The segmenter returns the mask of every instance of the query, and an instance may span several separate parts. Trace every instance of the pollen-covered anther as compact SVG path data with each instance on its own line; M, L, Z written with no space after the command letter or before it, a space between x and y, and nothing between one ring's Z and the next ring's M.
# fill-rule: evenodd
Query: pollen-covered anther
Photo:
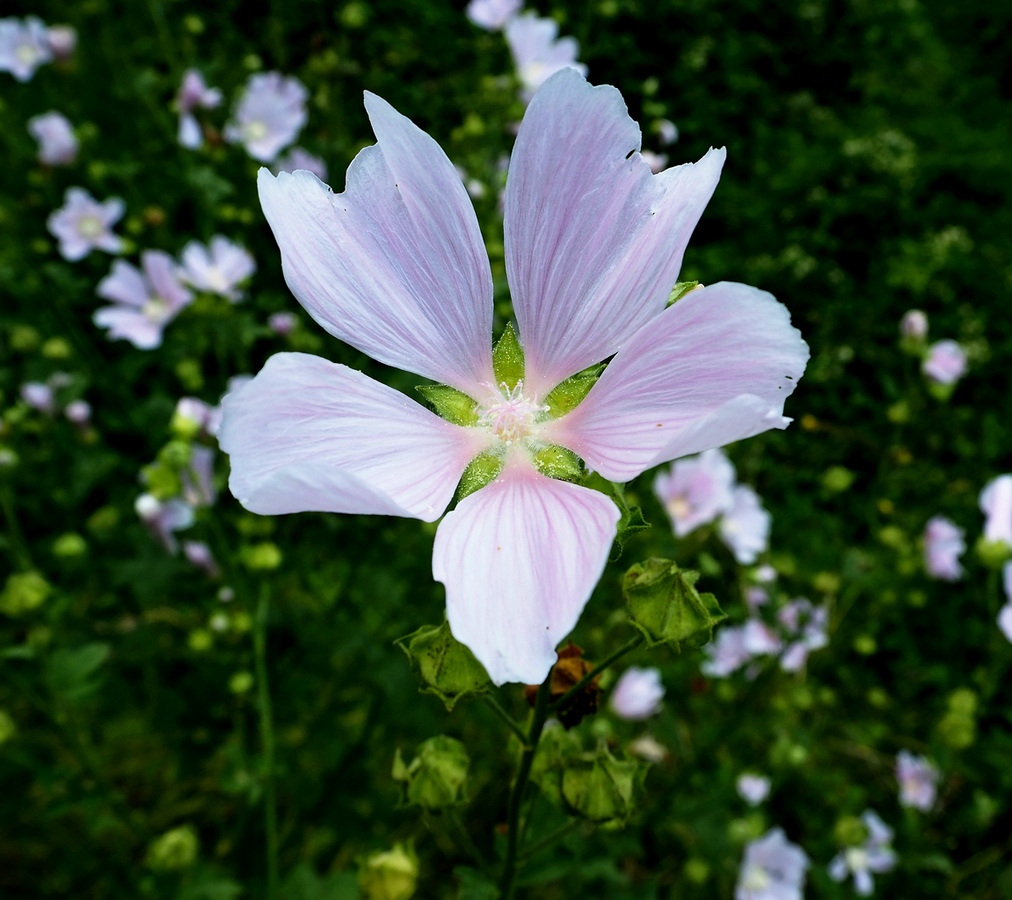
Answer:
M512 444L527 437L535 424L548 410L548 406L538 402L537 396L529 397L523 393L523 381L521 380L511 389L504 383L493 389L495 395L478 407L481 425L488 428L501 440L507 444Z

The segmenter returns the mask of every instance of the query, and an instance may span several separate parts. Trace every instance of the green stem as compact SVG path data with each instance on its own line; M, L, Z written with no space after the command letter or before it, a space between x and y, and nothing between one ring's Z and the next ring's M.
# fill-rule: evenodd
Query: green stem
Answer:
M499 703L493 695L489 694L485 694L483 698L487 704L497 716L519 739L523 747L527 748L528 737L521 727L516 721Z
M265 828L266 832L268 881L267 900L276 900L278 887L278 845L277 804L274 775L275 761L274 729L266 660L266 636L269 605L269 586L264 582L261 589L254 631L255 666L258 690L259 722L264 765Z
M459 844L470 856L481 871L487 872L489 867L488 862L484 855L474 842L471 835L462 822L457 811L449 808L446 812L446 818L450 824L456 840Z
M7 526L12 554L16 559L22 569L33 569L31 556L26 542L18 522L10 489L8 485L3 485L0 489L0 504L2 504Z
M580 691L595 678L623 656L639 647L646 640L642 633L638 635L616 650L584 676L572 687L550 705L549 710L553 712L563 707Z
M546 679L539 688L532 720L510 798L508 818L507 849L503 867L500 889L501 900L511 900L514 891L520 827L520 813L533 762L544 726L549 714L548 700L552 675L551 670Z
M520 862L524 862L576 830L583 824L582 820L572 819L526 847L519 857Z

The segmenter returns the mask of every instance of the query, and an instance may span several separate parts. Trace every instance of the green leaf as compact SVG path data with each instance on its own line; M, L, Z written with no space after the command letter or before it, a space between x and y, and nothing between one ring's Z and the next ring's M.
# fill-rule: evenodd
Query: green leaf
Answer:
M308 863L300 863L286 878L281 889L280 896L287 900L356 900L360 897L356 875L346 872L340 872L319 876Z
M671 306L692 291L700 287L699 281L688 281L686 282L677 282L674 286L670 294L666 305Z
M436 694L450 711L461 697L486 693L491 685L485 669L468 648L453 637L448 624L445 620L440 626L424 626L413 633L394 642L407 654L413 671L422 683L422 692Z
M46 663L45 676L50 689L61 701L72 702L82 699L98 689L100 682L95 676L99 668L109 656L110 645L102 643L90 643L74 649L66 648L55 651Z
M505 331L493 349L493 368L497 385L505 384L508 389L512 390L524 378L524 353L511 323L507 323Z
M645 635L651 645L667 643L680 650L683 646L698 647L712 640L712 628L726 617L713 594L700 594L694 586L699 576L697 572L681 570L673 561L651 557L643 563L637 563L628 570L623 581L623 591L630 611L633 624Z
M476 401L464 393L446 385L421 385L416 387L436 414L448 421L461 426L476 426L479 422L479 418Z
M550 391L543 402L549 407L549 414L554 418L558 418L574 409L583 400L599 378L605 367L601 364L597 364L574 375L562 382Z
M458 879L459 885L457 900L498 900L500 892L496 884L473 868L462 866L454 867L453 873Z

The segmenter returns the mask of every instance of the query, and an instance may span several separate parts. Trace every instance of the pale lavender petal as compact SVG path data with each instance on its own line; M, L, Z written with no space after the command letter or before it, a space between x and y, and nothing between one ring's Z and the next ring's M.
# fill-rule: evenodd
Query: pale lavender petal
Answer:
M1012 600L1002 607L997 618L997 623L1004 636L1012 643Z
M526 384L541 395L563 379L615 353L664 308L677 277L687 242L716 186L725 151L710 151L702 160L654 175L639 154L641 135L617 90L609 86L591 87L577 72L567 69L551 77L534 98L521 125L510 165L505 197L505 242L507 271L526 361Z
M923 372L932 380L943 385L950 385L955 383L965 374L967 367L967 360L965 350L954 340L943 340L931 345L928 349L928 354L922 365Z
M848 871L845 858L842 853L834 857L828 869L828 873L833 880L837 882L841 882L847 877Z
M938 515L929 520L926 526L924 536L924 555L926 571L933 577L949 581L958 580L964 572L959 560L965 549L964 530L945 517Z
M158 298L166 303L173 312L177 312L191 302L192 294L181 282L179 269L170 255L162 251L148 250L141 254L142 267Z
M734 499L733 492L736 476L733 465L723 452L716 448L705 451L697 457L681 460L675 463L669 472L660 472L654 483L654 492L670 517L674 533L678 537L683 537L695 529L713 521L722 513L729 511L733 506Z
M782 415L784 402L798 384L808 358L808 347L791 325L788 310L767 293L741 284L721 283L691 292L641 329L614 358L584 401L572 412L543 426L544 438L570 448L607 479L625 482L658 463L749 437L772 428L784 428L791 421Z
M1012 603L1012 562L1007 562L1003 567L1003 579L1004 589L1009 602Z
M93 322L100 327L108 329L108 338L113 339L125 339L140 349L153 349L161 345L164 322L158 322L138 310L123 306L102 307L93 314Z
M610 708L620 717L632 721L644 720L660 712L665 691L661 678L660 669L654 668L629 667L622 675L612 690L609 699Z
M768 778L750 773L743 773L736 782L736 789L740 797L751 806L756 806L762 803L769 794L771 783Z
M507 463L506 471L492 483L465 498L439 525L434 545L433 575L446 586L448 620L455 638L469 647L497 685L505 682L542 683L556 660L555 646L573 629L603 570L621 516L615 504L603 494L567 482L546 478L527 465Z
M203 134L200 125L192 113L184 113L179 116L179 121L177 137L178 143L186 149L197 149L203 144Z
M335 195L317 178L304 170L275 177L262 168L258 182L262 206L281 249L284 271L288 286L314 319L332 334L385 363L446 383L473 395L479 385L494 381L491 362L492 281L488 260L474 210L453 167L436 142L375 95L366 94L366 105L379 143L360 152L348 169L346 192Z
M856 892L861 896L869 896L873 891L873 880L870 872L866 869L860 869L854 872L854 882Z
M354 370L306 354L284 353L273 355L255 378L228 394L223 401L223 419L218 437L220 446L231 458L230 490L249 511L267 515L305 511L398 515L432 521L439 517L451 499L464 468L485 445L477 429L465 429L442 420L402 394Z
M47 165L68 165L74 162L78 153L79 144L69 120L59 112L51 111L31 118L28 122L28 130L39 143L39 160Z
M747 485L739 485L734 488L732 508L722 518L719 525L720 537L731 550L737 561L743 565L749 565L754 563L759 554L768 548L771 519L770 514L764 509L756 492Z
M122 260L115 260L109 273L98 285L96 293L105 299L118 303L139 308L144 306L150 298L150 289L140 271L135 266Z
M522 5L522 0L470 0L466 10L466 14L471 23L490 31L500 30L519 12Z
M986 517L984 536L987 541L1004 543L1012 547L1012 474L1004 474L992 480L984 487L979 496L979 506Z

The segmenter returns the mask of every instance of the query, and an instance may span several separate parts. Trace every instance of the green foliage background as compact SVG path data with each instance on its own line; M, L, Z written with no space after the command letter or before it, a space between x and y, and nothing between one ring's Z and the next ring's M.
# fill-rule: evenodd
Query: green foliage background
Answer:
M412 521L308 514L267 520L245 513L226 492L186 536L210 541L225 573L216 583L156 545L133 514L139 473L166 445L174 402L186 394L216 403L231 376L256 371L271 352L300 348L346 362L411 393L417 378L385 369L323 334L297 306L282 281L279 255L255 199L255 163L239 148L216 143L196 154L177 147L171 102L186 66L197 66L231 103L251 72L276 68L300 78L311 91L310 119L299 143L326 159L336 190L354 153L373 141L360 99L364 88L379 93L428 132L489 191L477 204L496 274L501 328L508 316L495 167L522 112L504 39L471 26L460 3L134 0L11 0L3 11L76 26L80 45L69 67L44 66L27 85L4 76L0 110L0 441L19 461L1 474L3 573L39 572L51 589L35 608L0 611L0 702L10 734L0 745L0 896L15 898L259 898L265 894L264 775L252 631L260 597L270 598L267 656L274 709L283 897L351 900L361 859L412 839L421 861L420 898L481 896L455 869L471 863L447 822L398 806L392 758L440 732L462 739L472 759L470 800L459 816L483 854L499 851L514 749L487 705L465 700L451 713L418 689L395 639L442 618L442 588L430 579L432 527ZM765 666L755 680L701 678L699 652L639 651L635 663L661 666L668 692L665 710L649 727L671 756L650 770L642 813L625 830L580 830L530 861L521 882L529 898L731 898L744 842L779 824L813 859L806 897L847 898L853 889L828 880L836 822L872 807L897 829L898 871L879 880L880 896L1012 898L1012 705L1006 692L1012 648L994 624L1003 599L997 575L967 556L967 577L950 586L923 575L917 541L929 516L943 512L966 529L971 544L982 529L976 494L991 477L1011 469L1012 235L1012 4L979 0L555 0L535 7L579 40L591 82L616 84L656 151L652 123L667 116L680 128L671 163L695 160L712 144L729 148L724 176L687 252L683 279L746 281L785 302L813 351L809 370L787 407L796 424L731 448L741 481L755 485L774 517L772 554L783 594L831 604L830 642L798 676ZM137 249L179 250L219 232L250 247L259 265L246 303L198 302L168 327L163 348L149 353L107 339L90 322L109 257L63 262L44 223L69 185L127 201L124 233ZM655 528L633 538L602 581L573 637L594 660L630 637L618 589L623 570L652 554L694 565L734 620L743 618L742 576L730 555L705 533L676 545L646 477L629 487ZM947 403L931 396L915 362L897 349L897 321L912 306L928 311L933 338L956 337L970 350L971 370ZM935 812L924 815L898 807L893 763L899 748L931 755L945 775ZM84 138L78 164L68 169L41 169L25 121L51 108L66 113ZM27 409L18 387L58 371L73 375L62 399L85 397L95 410L91 429ZM191 865L159 867L151 842L182 826L199 847ZM745 768L770 773L773 797L760 811L748 811L733 790ZM643 730L603 712L578 728L619 748ZM298 312L298 329L282 340L264 325L270 312ZM545 801L536 810L533 835L549 832L564 819ZM498 699L519 718L526 708L518 686L506 686ZM281 549L278 569L255 567L265 541ZM221 127L225 108L203 117Z

